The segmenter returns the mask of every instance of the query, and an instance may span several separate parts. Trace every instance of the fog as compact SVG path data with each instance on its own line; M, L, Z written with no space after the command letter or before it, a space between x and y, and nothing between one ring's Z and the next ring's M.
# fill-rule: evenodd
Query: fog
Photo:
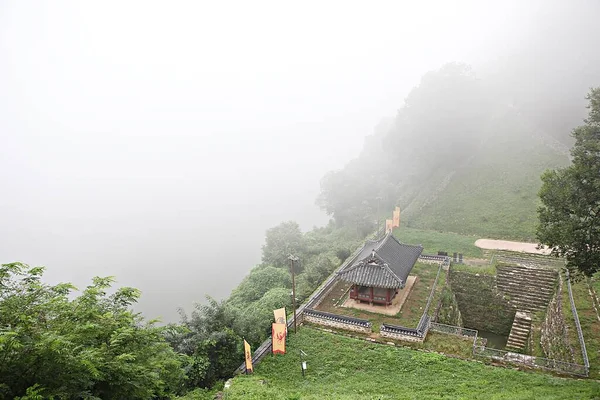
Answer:
M598 7L592 2L462 2L274 2L33 2L1 1L0 7L0 261L46 266L48 282L70 281L83 288L94 275L116 275L118 284L137 287L144 293L138 308L149 317L177 320L176 307L188 308L208 294L222 300L259 260L265 230L284 220L296 220L306 231L329 220L314 204L324 172L341 167L359 152L365 138L383 117L392 116L424 73L452 61L466 62L489 74L510 70L506 65L563 32L583 32ZM563 43L576 56L576 42ZM581 54L598 50L586 44ZM589 85L582 80L582 98Z

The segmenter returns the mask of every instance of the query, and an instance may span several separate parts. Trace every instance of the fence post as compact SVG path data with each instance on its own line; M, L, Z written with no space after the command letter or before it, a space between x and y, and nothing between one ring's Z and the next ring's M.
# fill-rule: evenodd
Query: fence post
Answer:
M567 285L570 301L572 311L579 339L581 346L585 369L586 376L590 375L589 374L589 362L586 348L582 331L576 308L574 301L570 280L569 270L567 268L565 275L566 275Z

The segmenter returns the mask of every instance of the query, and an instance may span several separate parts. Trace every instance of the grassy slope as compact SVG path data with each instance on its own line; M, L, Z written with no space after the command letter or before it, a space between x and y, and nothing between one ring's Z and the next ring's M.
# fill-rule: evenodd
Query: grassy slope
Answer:
M583 333L590 365L590 377L596 379L600 379L600 322L594 308L592 298L586 281L580 281L572 284L573 295ZM569 333L572 337L571 342L578 344L577 334L573 328ZM576 345L575 348L577 352L576 359L579 363L582 358L580 346ZM566 295L566 301L568 305L568 295Z
M568 161L566 156L545 145L541 138L531 135L531 128L524 125L517 115L508 112L491 125L494 132L469 162L462 166L465 160L457 160L448 155L448 172L456 165L456 171L447 187L428 205L416 212L409 213L408 223L410 227L451 232L482 237L533 240L537 220L536 209L538 205L537 193L541 185L540 174L547 169L566 165Z
M481 249L477 248L473 243L480 237L476 236L462 235L454 233L434 231L435 230L423 230L402 226L394 230L394 234L401 242L409 244L420 244L424 246L423 254L437 254L438 251L447 251L450 256L453 252L462 253L466 257L482 257L483 253Z
M288 353L284 356L268 357L257 367L254 375L236 377L226 396L227 400L242 399L397 399L429 399L452 398L479 399L580 399L600 396L600 382L556 378L548 375L487 366L483 364L450 358L433 353L425 353L402 348L374 344L364 341L321 332L304 326L296 335L292 335L289 340ZM308 370L306 379L301 376L299 349L307 353Z

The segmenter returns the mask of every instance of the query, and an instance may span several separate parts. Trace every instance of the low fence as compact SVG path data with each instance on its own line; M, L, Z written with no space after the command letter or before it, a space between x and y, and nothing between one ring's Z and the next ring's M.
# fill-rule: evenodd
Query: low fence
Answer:
M586 369L586 377L589 372L589 361L588 357L585 343L582 330L579 319L574 300L571 285L570 278L568 269L566 271L566 279L571 308L575 323L579 340L580 342L584 364Z
M442 256L442 260L440 261L438 271L428 298L426 306L424 310L423 315L427 315L428 314L431 303L435 294L436 285L437 285L439 278L441 270L442 272L443 267L449 265L449 258L447 257Z
M440 263L449 262L449 257L445 256L435 255L421 254L418 259L418 261L429 263Z
M436 332L464 337L469 338L473 338L476 340L478 336L478 332L477 330L443 324L431 322L430 326L430 330Z
M535 368L540 368L561 373L587 377L589 369L587 366L539 357L516 353L498 349L475 345L473 349L473 355L478 356L486 357L506 363L519 364Z
M340 315L309 309L305 309L303 313L303 317L305 321L335 328L364 333L371 333L371 323L367 320L366 320Z
M587 377L589 372L589 366L572 363L551 359L516 353L484 346L477 343L478 337L478 331L457 326L453 326L431 322L429 327L430 331L460 336L466 338L473 338L473 356L486 357L503 363L520 364L528 367L544 369L560 373Z

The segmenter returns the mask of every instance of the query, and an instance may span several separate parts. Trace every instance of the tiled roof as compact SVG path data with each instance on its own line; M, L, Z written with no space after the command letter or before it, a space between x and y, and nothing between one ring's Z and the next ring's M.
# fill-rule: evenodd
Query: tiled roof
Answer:
M389 232L386 236L378 241L372 241L367 243L357 258L359 261L350 267L344 270L339 272L340 278L346 281L363 286L367 286L389 288L400 288L404 286L406 280L423 249L422 245L417 246L402 244Z

